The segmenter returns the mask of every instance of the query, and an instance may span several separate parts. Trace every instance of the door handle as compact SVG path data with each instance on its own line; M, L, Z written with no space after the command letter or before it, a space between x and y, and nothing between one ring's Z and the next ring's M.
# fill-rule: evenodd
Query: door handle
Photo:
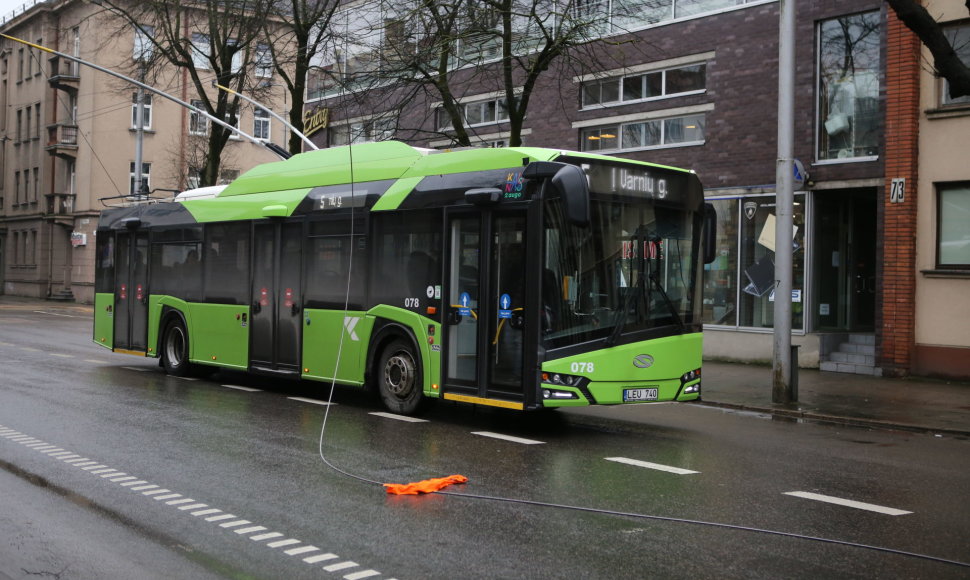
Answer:
M258 313L261 311L262 307L259 301L255 301L252 306L252 310L254 314Z

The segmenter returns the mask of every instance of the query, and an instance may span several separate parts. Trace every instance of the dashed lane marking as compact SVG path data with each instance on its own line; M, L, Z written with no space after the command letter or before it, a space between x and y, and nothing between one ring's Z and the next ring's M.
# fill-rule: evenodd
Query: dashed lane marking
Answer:
M153 369L150 368L142 367L124 366L123 366L119 368L140 372L149 372Z
M302 561L307 564L329 563L321 569L328 572L348 571L342 578L346 580L361 580L382 575L378 571L370 569L352 570L361 567L357 562L343 559L333 553L322 553L320 548L237 516L209 506L196 500L102 464L0 424L0 437L20 444L67 465L79 468L106 481L153 499L161 505L167 505L243 537L247 537L271 549L288 548L280 551L287 556L303 556ZM328 404L322 400L295 398L292 399L321 404ZM135 367L122 367L137 370L148 370Z
M226 385L221 385L222 387L248 392L259 392L262 390L256 388L241 386L224 384Z
M534 445L543 444L546 442L528 439L512 436L491 432L483 431L478 432L472 432L473 435L497 439L527 445Z
M423 419L419 418L401 415L385 412L371 412L370 415L401 421L406 422L411 422L415 423L424 422L428 422L428 420Z
M679 475L683 475L696 474L701 472L676 467L643 461L621 457L609 457L604 460L641 467L655 470L667 472Z
M828 503L864 510L895 516L910 514L914 512L867 503L813 493L800 491L784 492L784 495L786 495Z
M50 353L49 352L50 356L62 358L75 358L74 355L61 353Z
M84 363L85 362L96 364L108 364L108 362L106 361L95 359L84 359Z
M315 404L326 406L331 405L337 405L328 401L301 397L286 397L289 399L297 401Z

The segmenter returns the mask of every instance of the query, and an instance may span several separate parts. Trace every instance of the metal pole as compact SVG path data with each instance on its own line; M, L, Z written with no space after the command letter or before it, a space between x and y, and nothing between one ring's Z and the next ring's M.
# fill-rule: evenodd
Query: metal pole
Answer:
M143 88L139 86L136 95L136 113L135 117L136 129L135 165L134 180L134 188L133 195L137 200L143 195L143 168L144 110L143 106L144 100L144 92ZM140 73L140 80L144 82L144 66L142 65Z
M797 361L792 361L791 353L793 221L793 191L794 169L793 161L795 44L795 0L780 0L779 53L778 149L776 171L775 277L773 378L772 397L773 403L789 403L797 401L797 395L794 391L792 370L797 368Z

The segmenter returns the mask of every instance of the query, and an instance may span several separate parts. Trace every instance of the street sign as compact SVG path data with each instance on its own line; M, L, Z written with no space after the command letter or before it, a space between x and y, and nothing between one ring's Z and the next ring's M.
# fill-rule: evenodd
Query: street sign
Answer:
M794 158L793 162L794 170L793 190L797 190L802 189L808 177L808 174L800 160Z

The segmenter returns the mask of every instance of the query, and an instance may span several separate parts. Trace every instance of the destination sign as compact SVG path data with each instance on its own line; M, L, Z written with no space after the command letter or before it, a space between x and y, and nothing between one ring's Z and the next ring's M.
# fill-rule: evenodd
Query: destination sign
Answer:
M631 166L626 167L610 164L582 164L588 177L591 191L596 194L606 194L623 195L681 203L686 201L686 176L675 172L647 167Z

